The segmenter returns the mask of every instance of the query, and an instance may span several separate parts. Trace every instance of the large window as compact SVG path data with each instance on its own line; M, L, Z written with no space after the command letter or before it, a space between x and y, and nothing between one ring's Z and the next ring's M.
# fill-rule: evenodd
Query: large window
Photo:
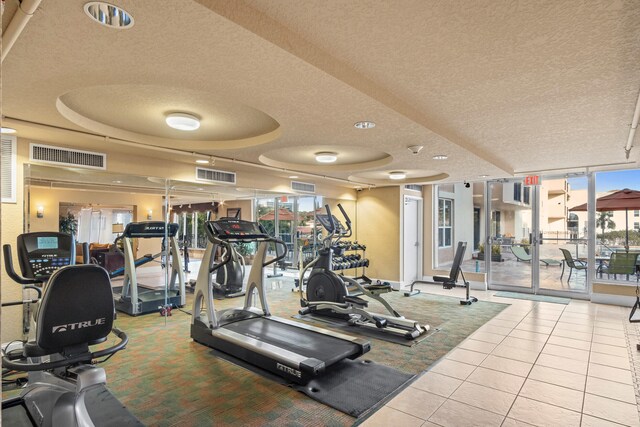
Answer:
M518 202L522 201L522 196L521 198L522 190L522 184L520 183L514 183L513 187L514 189L514 193L513 197L514 201L518 201Z
M452 219L453 201L450 199L439 198L438 209L439 212L438 217L438 246L441 248L452 247L453 225Z

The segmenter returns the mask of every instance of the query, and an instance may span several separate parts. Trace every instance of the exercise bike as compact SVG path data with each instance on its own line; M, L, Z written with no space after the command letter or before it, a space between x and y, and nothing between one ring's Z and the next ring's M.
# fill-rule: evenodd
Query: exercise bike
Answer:
M28 372L27 385L19 396L2 402L2 424L14 426L78 426L87 427L99 425L137 426L142 425L106 388L106 375L104 370L95 366L97 359L108 357L125 348L129 338L125 333L113 327L115 310L109 275L101 266L90 264L82 265L48 266L54 270L44 288L36 320L36 340L25 343L20 354L2 354L3 383L7 372ZM4 247L5 265L10 276L26 282L30 279L19 276L13 269L9 245ZM90 346L105 342L109 333L113 333L120 339L115 345L98 351L91 351ZM35 244L46 250L57 244L57 236L40 237ZM41 262L42 258L37 263L27 262L32 267ZM20 258L22 268L24 259Z
M340 204L337 204L346 222L346 228L331 213L329 205L325 205L327 215L317 215L316 217L329 234L322 240L323 248L318 251L318 257L302 269L299 276L300 291L303 292L305 272L312 268L306 283L306 298L301 297L300 301L303 308L298 312L302 315L314 314L343 319L353 326L373 327L382 331L400 335L409 340L415 339L428 332L429 326L404 318L380 295L393 291L392 287L387 283L362 284L353 279L338 275L331 270L333 251L332 247L343 237L350 237L352 233L350 219ZM379 302L384 306L389 314L380 314L367 311L368 301L362 297L366 297Z

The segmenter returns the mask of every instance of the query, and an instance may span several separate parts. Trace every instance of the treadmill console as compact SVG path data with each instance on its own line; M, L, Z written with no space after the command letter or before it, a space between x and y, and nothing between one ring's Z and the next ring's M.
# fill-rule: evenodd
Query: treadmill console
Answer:
M210 239L239 240L253 241L260 240L271 239L271 237L258 223L249 221L230 218L226 218L218 220L205 222L205 227Z
M60 268L67 265L71 265L75 264L75 242L73 237L69 234L54 232L33 232L19 235L17 239L17 250L22 276L29 279L34 279L47 278Z
M316 218L327 231L331 233L331 225L327 214L316 214ZM332 214L333 219L336 229L335 233L339 235L346 234L346 229L338 219Z
M158 238L165 237L165 222L159 221L148 221L144 222L132 222L128 224L123 231L122 237L133 238ZM179 227L178 223L168 223L168 237L176 237Z

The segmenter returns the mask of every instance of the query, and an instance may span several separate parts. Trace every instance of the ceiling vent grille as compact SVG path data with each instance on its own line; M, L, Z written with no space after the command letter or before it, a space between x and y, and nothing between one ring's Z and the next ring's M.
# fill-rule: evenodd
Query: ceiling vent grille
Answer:
M16 137L10 136L2 135L1 139L0 154L0 172L1 194L1 202L16 203L16 182L17 178L16 161Z
M210 169L206 168L196 167L196 180L201 181L220 183L232 184L236 184L236 173L218 170Z
M422 186L420 185L415 185L411 184L409 185L405 185L405 189L415 191L421 192L422 190Z
M315 193L315 184L301 182L295 181L291 181L291 186L292 190L300 192L311 193Z
M80 167L85 168L106 170L106 154L102 153L98 153L39 144L30 144L30 160L33 161L58 165Z

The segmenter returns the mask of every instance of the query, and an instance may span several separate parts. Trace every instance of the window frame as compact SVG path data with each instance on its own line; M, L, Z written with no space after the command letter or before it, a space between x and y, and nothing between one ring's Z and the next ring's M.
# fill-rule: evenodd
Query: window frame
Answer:
M442 197L438 197L438 218L437 222L438 236L438 249L452 248L453 244L453 235L454 229L453 222L453 212L454 206L453 199ZM447 215L449 220L449 225L446 225L447 221L446 222ZM443 215L440 215L441 209L441 203ZM447 242L447 230L448 232L448 245Z

